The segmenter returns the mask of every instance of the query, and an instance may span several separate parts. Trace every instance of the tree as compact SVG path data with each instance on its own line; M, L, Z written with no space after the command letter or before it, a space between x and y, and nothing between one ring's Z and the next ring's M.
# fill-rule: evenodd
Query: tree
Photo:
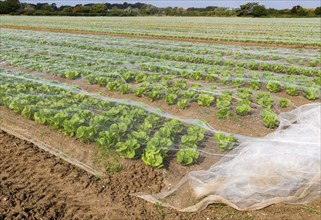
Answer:
M95 13L102 13L106 12L106 8L107 9L105 4L93 4L91 8L92 8L92 12Z
M19 0L5 0L4 2L0 2L0 14L5 14L13 12L16 12L19 8L20 4Z
M302 16L306 16L308 13L302 6L298 5L296 6L294 6L291 10L291 14Z
M317 16L321 16L321 7L317 7L316 9L315 7L314 14Z
M256 6L253 8L252 15L255 17L259 17L266 16L267 14L267 10L263 5L260 5Z
M256 2L251 2L244 5L241 5L239 9L236 10L237 17L238 16L252 16L257 17L266 16L267 14L267 10L264 5L260 5Z

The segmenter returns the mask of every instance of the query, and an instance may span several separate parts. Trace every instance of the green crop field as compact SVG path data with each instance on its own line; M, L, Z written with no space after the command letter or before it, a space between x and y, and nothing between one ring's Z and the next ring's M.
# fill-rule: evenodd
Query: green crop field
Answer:
M114 157L120 165L115 167L108 162L103 171L120 170L121 165L129 161L165 170L178 170L179 175L195 169L207 168L232 151L232 158L238 151L238 146L246 142L263 143L265 136L288 126L284 113L296 109L303 105L320 103L321 63L320 18L239 18L169 17L51 17L1 16L0 99L0 111L4 125L9 114L15 114L17 127L28 124L44 126L54 134L67 136L68 141L75 140L89 149L95 148L102 154L100 161ZM48 138L45 143L50 145L52 140Z

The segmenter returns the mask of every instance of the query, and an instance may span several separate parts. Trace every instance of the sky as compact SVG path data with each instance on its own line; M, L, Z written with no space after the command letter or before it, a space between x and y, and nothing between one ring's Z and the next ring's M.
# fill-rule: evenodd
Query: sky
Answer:
M264 5L268 8L273 8L280 9L291 8L296 5L300 5L306 8L313 8L321 6L321 0L20 0L20 2L24 2L36 4L37 3L55 3L59 6L64 5L71 5L73 6L77 4L100 3L122 3L125 1L129 3L134 3L139 2L154 5L158 7L168 7L166 6L175 7L181 7L185 8L192 7L202 7L213 6L230 7L234 8L239 6L248 2L258 2L263 5Z

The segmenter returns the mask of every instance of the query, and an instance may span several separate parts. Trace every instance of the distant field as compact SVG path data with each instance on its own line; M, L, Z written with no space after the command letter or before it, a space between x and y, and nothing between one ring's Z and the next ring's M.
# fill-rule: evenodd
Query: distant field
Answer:
M1 26L18 26L44 28L68 30L74 30L98 32L114 34L122 34L138 36L147 36L177 38L188 39L197 39L215 41L238 42L266 43L271 44L300 45L321 46L320 39L320 19L316 18L269 18L265 19L259 18L210 18L188 17L132 17L129 19L125 17L67 17L36 17L29 17L21 16L17 17L1 16Z

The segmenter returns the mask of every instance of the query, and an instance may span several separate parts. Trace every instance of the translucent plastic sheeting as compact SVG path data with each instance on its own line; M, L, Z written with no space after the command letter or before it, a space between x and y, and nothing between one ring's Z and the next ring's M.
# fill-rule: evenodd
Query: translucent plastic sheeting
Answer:
M304 105L288 113L282 113L279 115L280 125L276 131L262 138L249 138L248 141L243 141L239 146L213 165L207 170L192 171L184 177L171 189L155 195L148 195L141 193L135 195L154 203L159 203L164 206L173 208L180 211L191 212L201 210L205 208L212 203L224 203L238 210L244 210L259 209L275 203L288 203L299 204L306 203L315 199L321 195L321 149L320 145L321 123L321 103Z

